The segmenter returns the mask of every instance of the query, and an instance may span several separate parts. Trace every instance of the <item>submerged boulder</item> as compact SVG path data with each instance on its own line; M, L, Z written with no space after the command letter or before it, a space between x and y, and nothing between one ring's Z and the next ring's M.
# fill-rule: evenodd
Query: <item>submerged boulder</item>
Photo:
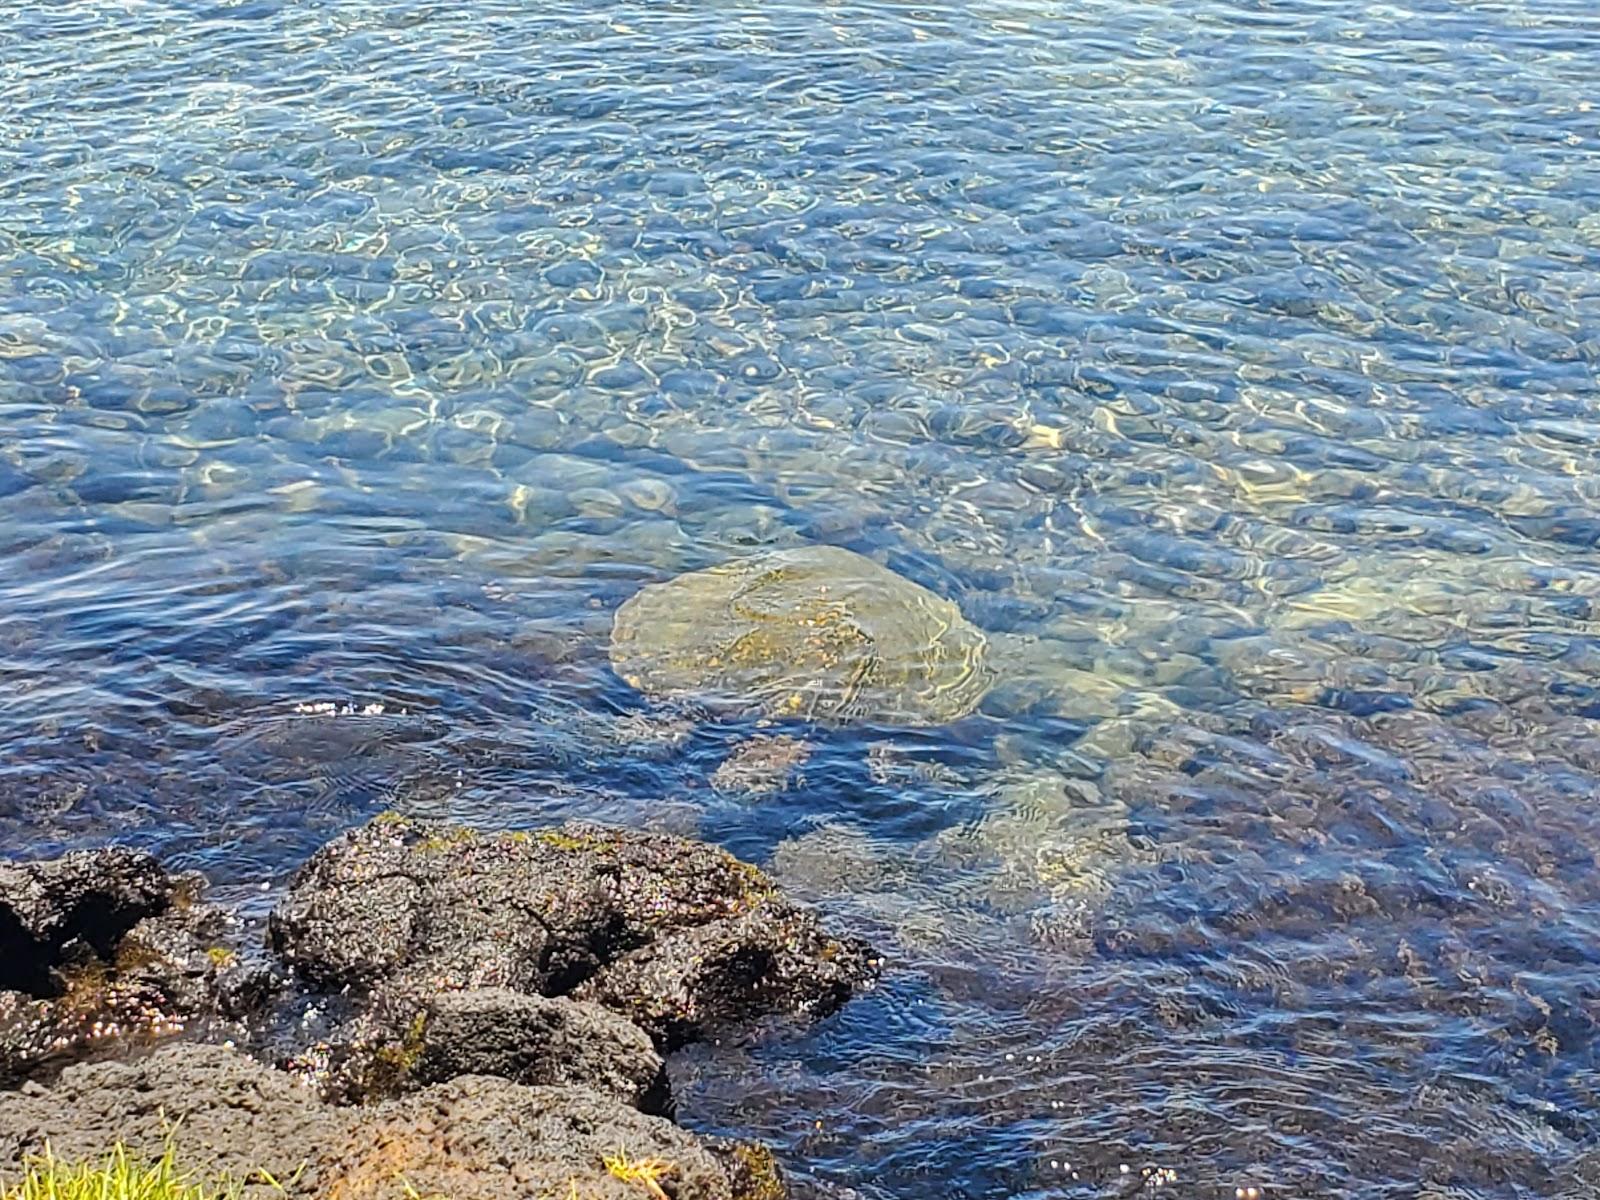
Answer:
M756 554L641 588L616 611L609 655L619 677L655 701L688 699L711 706L832 723L860 720L912 726L941 725L964 717L975 709L990 685L986 638L952 602L861 555L841 547L816 545Z
M877 963L864 943L827 934L814 911L781 898L762 872L717 848L675 837L574 822L544 831L491 834L385 816L324 846L303 868L269 922L270 945L312 986L355 996L359 1014L315 1066L328 1092L359 1098L442 1078L453 1069L491 1070L517 1080L577 1082L651 1106L660 1105L659 1056L718 1027L776 1014L817 1015L836 1007L873 974ZM520 1023L574 1046L570 1055L520 1049L507 1029ZM655 1046L604 1020L596 1005L637 1025Z
M752 797L765 796L785 791L804 782L802 769L809 758L810 750L806 743L789 735L756 735L741 742L719 766L710 778L711 785L717 792Z
M74 852L48 862L0 863L0 1085L128 1039L147 1041L179 1031L199 1017L242 1015L268 987L269 976L261 966L247 963L232 944L238 931L224 912L198 901L204 884L198 877L168 874L149 854L119 847Z
M361 1107L336 1106L321 1100L286 1074L224 1047L192 1045L163 1048L135 1062L71 1066L50 1089L33 1085L0 1103L0 1175L12 1175L26 1158L49 1151L60 1160L100 1159L120 1140L136 1155L160 1156L169 1141L180 1167L207 1181L222 1177L262 1195L350 1200L434 1196L463 1200L582 1196L587 1200L636 1200L653 1193L678 1200L780 1200L787 1194L769 1152L759 1146L697 1137L663 1119L584 1089L562 1086L529 1086L494 1077L466 1075L397 1100ZM654 1193L643 1181L658 1180Z

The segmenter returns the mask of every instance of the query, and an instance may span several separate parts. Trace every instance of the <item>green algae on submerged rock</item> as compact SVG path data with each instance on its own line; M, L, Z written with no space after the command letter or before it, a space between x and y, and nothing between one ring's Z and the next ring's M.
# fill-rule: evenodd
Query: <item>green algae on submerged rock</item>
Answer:
M943 725L972 713L988 688L987 639L951 602L851 550L830 546L807 546L752 555L642 588L616 611L609 654L618 676L653 700L693 699L717 707L833 723L856 720L919 726Z

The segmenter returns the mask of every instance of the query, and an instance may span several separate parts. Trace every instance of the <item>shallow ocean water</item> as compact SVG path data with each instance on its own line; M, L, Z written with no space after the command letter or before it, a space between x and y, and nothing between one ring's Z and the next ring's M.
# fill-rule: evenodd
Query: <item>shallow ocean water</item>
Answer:
M700 1049L677 1064L684 1120L773 1140L803 1186L869 1199L1115 1196L1537 1198L1600 1196L1600 452L1600 16L1580 1L1354 3L737 2L38 2L0 13L0 849L38 855L118 837L211 873L224 895L269 895L322 840L384 808L510 827L579 814L716 838L881 944L893 965L882 986L818 1028ZM977 715L942 730L825 730L796 787L758 800L720 794L709 780L753 725L655 712L608 668L609 614L640 585L756 549L811 541L858 549L954 601L1003 648L1001 678Z

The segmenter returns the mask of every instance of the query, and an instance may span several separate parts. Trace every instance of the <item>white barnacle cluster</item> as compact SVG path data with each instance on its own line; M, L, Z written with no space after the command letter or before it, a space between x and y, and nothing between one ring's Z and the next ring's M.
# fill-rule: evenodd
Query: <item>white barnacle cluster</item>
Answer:
M85 1015L79 1024L55 1025L43 1044L49 1053L69 1052L86 1044L119 1039L129 1035L157 1038L180 1034L186 1029L184 1019L135 994L121 994L114 989L107 995L96 1015ZM42 1021L36 1027L42 1032L53 1023Z
M292 712L299 716L380 716L387 712L387 706L381 702L373 702L359 707L348 703L342 705L329 701L295 703ZM401 715L407 715L402 711Z
M1139 1180L1144 1189L1151 1190L1162 1188L1174 1184L1178 1181L1178 1173L1173 1167L1145 1166L1138 1169ZM1074 1181L1081 1178L1079 1172L1069 1160L1054 1158L1049 1161L1050 1169L1068 1174ZM1134 1167L1126 1163L1118 1165L1118 1176L1123 1177L1131 1177L1134 1172ZM1260 1200L1260 1191L1252 1188L1252 1200ZM1243 1194L1242 1189L1238 1194L1242 1200Z

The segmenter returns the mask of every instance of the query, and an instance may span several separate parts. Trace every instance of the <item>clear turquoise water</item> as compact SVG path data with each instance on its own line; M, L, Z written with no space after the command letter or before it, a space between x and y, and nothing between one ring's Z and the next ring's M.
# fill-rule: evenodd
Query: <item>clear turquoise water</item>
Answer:
M121 837L212 872L225 896L277 886L316 843L384 807L511 826L576 812L716 837L883 944L896 966L882 988L816 1031L695 1052L678 1069L686 1121L772 1138L805 1187L866 1198L1126 1197L1170 1170L1159 1194L1199 1197L1592 1197L1600 1187L1596 1035L1600 1014L1600 454L1600 16L1577 0L1488 3L798 3L30 2L0 9L0 847L31 855ZM802 787L761 801L718 794L707 780L749 726L704 721L678 738L607 667L609 613L640 584L754 548L811 542L849 545L955 600L1005 648L1005 676L977 716L947 730L823 732Z

